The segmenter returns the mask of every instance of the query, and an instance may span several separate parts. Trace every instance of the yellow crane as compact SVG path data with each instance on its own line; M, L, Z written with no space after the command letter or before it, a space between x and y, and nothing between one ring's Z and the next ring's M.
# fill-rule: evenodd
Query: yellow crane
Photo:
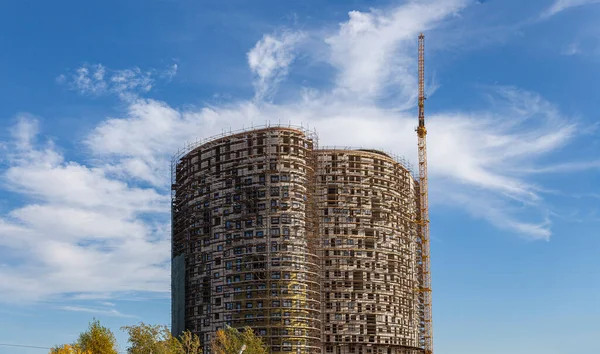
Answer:
M422 260L422 285L420 290L422 295L423 317L423 325L421 343L423 347L425 354L433 354L433 348L432 299L431 292L430 251L429 219L428 200L427 148L426 150L426 139L427 131L425 125L424 102L426 98L424 90L424 35L422 32L418 38L418 116L419 124L416 130L418 137L419 181L419 210L417 219L418 223L421 249L420 251Z

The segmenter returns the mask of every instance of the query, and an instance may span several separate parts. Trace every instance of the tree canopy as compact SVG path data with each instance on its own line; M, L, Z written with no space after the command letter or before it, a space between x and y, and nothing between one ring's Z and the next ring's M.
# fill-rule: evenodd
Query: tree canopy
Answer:
M200 354L201 350L200 342L197 335L193 335L188 331L184 332L182 336L178 339L172 336L170 331L166 326L156 325L150 325L142 323L138 325L121 327L125 331L130 335L128 341L130 345L127 349L128 354Z
M167 354L178 353L180 345L178 341L172 337L170 332L166 326L156 325L149 325L142 323L138 325L130 326L125 326L120 328L128 333L129 337L128 341L130 345L127 349L127 354L145 354L149 353L158 354Z
M50 350L50 354L118 354L118 347L116 339L113 333L107 328L101 325L99 321L94 319L89 325L87 331L81 333L75 343L71 344L65 344L60 346L56 346Z
M76 344L75 342L76 347L85 352L90 352L93 354L118 354L118 345L115 337L111 330L101 325L99 321L94 319L89 325L88 330L80 334Z
M178 338L173 337L166 326L156 325L141 324L130 326L124 326L121 329L129 334L127 354L202 354L200 341L198 336L187 331ZM66 344L52 348L49 353L52 354L118 354L118 347L114 334L107 328L100 325L100 322L94 319L89 325L88 330L80 334L76 342L72 344Z
M245 349L242 354L267 354L268 352L266 346L260 337L258 337L250 327L245 327L243 331L241 332L234 328L227 326L226 328L217 331L211 343L211 347L214 354L238 354L245 344Z
M201 344L198 336L193 334L189 331L185 331L179 338L182 348L184 354L202 354Z
M67 344L65 344L61 346L56 346L51 349L50 354L93 354L89 351L84 351L77 347L78 346Z

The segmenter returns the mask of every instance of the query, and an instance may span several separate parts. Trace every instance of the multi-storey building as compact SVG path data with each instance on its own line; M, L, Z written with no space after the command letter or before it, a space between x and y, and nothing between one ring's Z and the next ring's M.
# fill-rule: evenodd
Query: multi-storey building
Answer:
M322 259L322 294L323 344L325 353L350 354L365 354L370 353L389 354L412 353L419 345L420 316L419 295L416 291L420 280L415 215L417 208L416 185L407 166L387 154L372 150L323 149L315 151L317 158L317 189Z
M250 326L264 339L272 353L380 353L393 354L418 352L422 313L419 301L420 264L415 226L417 185L405 163L375 150L352 150L318 149L316 135L302 129L278 127L270 127L226 135L191 146L176 156L173 164L172 225L172 330L175 335L186 329L199 334L206 353L210 353L210 340L215 331L227 325L237 327Z

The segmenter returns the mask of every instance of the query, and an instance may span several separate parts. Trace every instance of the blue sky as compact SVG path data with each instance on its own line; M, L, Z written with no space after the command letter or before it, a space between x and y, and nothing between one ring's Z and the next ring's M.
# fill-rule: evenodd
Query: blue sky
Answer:
M94 316L115 330L124 351L126 338L118 327L140 321L169 325L169 157L187 141L266 122L309 125L319 131L320 145L351 145L386 149L416 161L416 39L420 30L426 33L427 118L431 200L432 262L436 351L451 354L548 353L599 352L599 294L600 158L598 82L600 78L600 2L588 0L499 1L437 0L411 1L232 1L208 3L182 0L109 0L100 2L11 0L0 3L0 216L0 342L46 347L72 341ZM0 348L0 353L44 353L43 349Z

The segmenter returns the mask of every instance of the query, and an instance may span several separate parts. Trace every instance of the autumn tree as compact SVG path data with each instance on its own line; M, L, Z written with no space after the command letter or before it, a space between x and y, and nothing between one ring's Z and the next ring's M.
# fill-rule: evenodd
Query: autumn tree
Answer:
M76 345L65 344L60 346L56 346L51 349L49 354L93 354L89 351L84 351L77 347Z
M241 332L234 328L227 326L226 328L217 331L211 343L212 351L216 354L238 354L244 345L245 347L243 354L268 354L267 349L261 338L257 336L250 327L245 327L243 331Z
M118 354L118 347L116 339L111 330L101 325L99 321L94 319L89 325L87 331L80 334L78 339L75 344L76 347L85 352L89 352L92 354Z
M127 349L127 354L146 354L150 353L157 354L170 354L179 352L180 344L172 337L170 332L166 326L156 325L148 325L141 322L139 325L127 326L122 327L121 329L127 332L129 336L128 341L130 345Z
M179 338L179 342L181 343L182 354L202 354L201 344L199 338L196 334L192 334L191 332L186 330Z
M128 354L200 354L201 350L200 342L197 335L193 335L188 331L184 332L179 339L172 336L170 331L166 326L156 325L148 325L141 322L139 325L122 327L129 335L128 341L130 345L127 350Z
M113 333L107 328L101 325L99 321L94 319L93 321L89 323L88 330L80 334L77 340L74 344L65 344L61 346L56 346L50 350L50 354L118 354L117 347L117 342Z
M120 328L128 333L129 337L128 341L130 345L127 349L128 354L202 354L200 340L198 336L186 331L178 338L173 337L167 326L155 325L148 325L141 322L139 325L129 326L125 326ZM117 342L112 332L108 329L100 325L99 321L95 320L90 323L87 331L80 334L78 340L73 344L66 344L61 346L57 346L51 349L50 354L117 354Z

